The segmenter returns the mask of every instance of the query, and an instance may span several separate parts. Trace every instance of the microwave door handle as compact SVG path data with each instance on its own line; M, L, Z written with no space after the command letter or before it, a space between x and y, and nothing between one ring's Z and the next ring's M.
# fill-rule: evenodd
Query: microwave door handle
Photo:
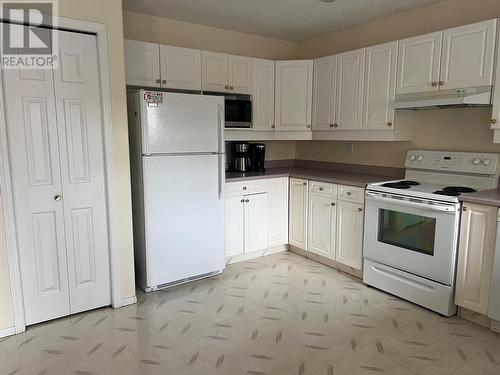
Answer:
M411 207L418 208L430 211L435 211L447 213L454 213L459 209L454 205L431 205L423 203L388 198L375 194L367 192L366 194L366 198L371 200L383 202L391 204L399 205L407 207Z

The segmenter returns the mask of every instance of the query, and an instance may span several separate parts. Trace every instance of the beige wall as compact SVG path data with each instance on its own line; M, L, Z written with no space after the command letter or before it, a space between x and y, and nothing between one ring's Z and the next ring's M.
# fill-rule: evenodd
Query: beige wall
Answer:
M200 25L130 12L124 12L124 28L125 38L191 48L264 58L277 59L286 59L297 58L300 54L298 43L275 39L249 34Z
M266 146L266 160L276 160L295 159L295 141L265 141Z
M107 25L109 54L113 127L115 161L116 169L116 178L118 213L121 283L120 287L122 299L135 295L135 286L133 262L133 249L131 207L130 180L128 154L128 138L126 110L123 51L123 32L122 5L121 0L59 0L59 15L61 16L103 23ZM5 287L8 283L0 279L0 329L6 328L5 324L11 325L8 315L10 305L9 296ZM4 236L1 236L0 247L0 277L4 277L5 255Z
M493 133L489 128L489 121L491 114L491 108L481 109L455 109L420 111L396 112L395 122L399 124L414 124L414 136L411 142L353 142L354 155L346 151L347 142L322 141L310 142L300 141L296 142L296 158L305 159L374 165L403 167L405 152L410 148L494 152L500 152L500 146L492 143ZM304 57L313 58L372 45L486 19L500 17L500 0L446 0L434 4L320 37L304 41L301 45Z

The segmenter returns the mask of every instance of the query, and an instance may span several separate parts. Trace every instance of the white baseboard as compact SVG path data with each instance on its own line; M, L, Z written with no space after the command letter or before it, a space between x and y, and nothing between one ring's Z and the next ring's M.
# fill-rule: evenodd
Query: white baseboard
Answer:
M262 250L256 251L250 253L238 255L234 256L226 257L226 265L227 265L244 261L257 258L286 251L288 250L288 245L281 245Z
M126 307L124 306L132 305L137 303L137 298L134 294L134 296L128 297L121 299L121 307Z
M0 329L0 338L1 338L14 335L15 333L16 335L15 327L13 326L11 327Z

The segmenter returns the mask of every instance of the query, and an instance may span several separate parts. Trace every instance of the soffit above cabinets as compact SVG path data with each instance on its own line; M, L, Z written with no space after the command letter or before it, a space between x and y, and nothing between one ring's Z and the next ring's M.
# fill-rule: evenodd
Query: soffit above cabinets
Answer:
M320 0L204 0L123 0L123 10L139 13L242 32L291 41L298 41L343 29L437 2L441 0L337 0L327 3Z

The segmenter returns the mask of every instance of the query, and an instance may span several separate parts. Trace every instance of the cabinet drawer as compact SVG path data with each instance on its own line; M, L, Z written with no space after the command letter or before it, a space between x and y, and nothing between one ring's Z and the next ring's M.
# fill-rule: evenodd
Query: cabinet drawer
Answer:
M267 182L266 178L261 180L242 181L234 182L229 182L225 184L225 197L232 197L241 195L245 195L261 193L267 193Z
M314 181L310 181L309 184L309 192L313 194L327 197L336 198L337 196L337 185L326 183Z
M363 203L364 201L364 190L363 188L348 186L340 185L339 188L338 199L341 200L354 202L359 203Z

